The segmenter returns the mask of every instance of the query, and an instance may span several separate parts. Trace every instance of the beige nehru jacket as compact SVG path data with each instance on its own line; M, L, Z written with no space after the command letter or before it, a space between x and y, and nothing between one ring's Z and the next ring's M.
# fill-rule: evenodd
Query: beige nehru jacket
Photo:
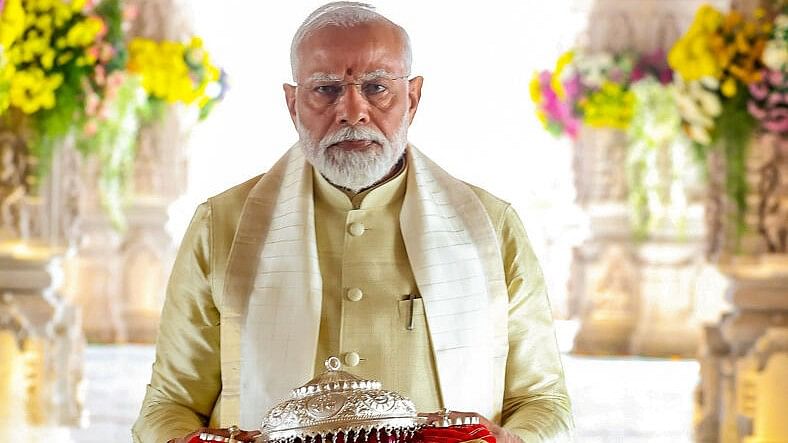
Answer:
M441 407L437 377L421 298L410 299L409 295L418 295L415 279L410 268L403 239L399 229L399 214L406 186L404 172L375 188L372 192L350 198L315 172L314 183L316 231L320 269L323 280L323 298L316 368L324 368L323 362L329 355L339 355L347 358L350 353L357 353L361 362L348 370L361 377L380 380L387 389L392 389L411 398L419 411L435 411ZM352 232L352 223L363 223L363 233ZM413 313L413 330L408 328Z
M347 369L360 376L378 379L388 388L411 397L420 411L431 411L441 406L440 392L426 319L399 228L399 214L405 190L407 168L402 174L352 199L316 174L314 182L316 234L323 285L323 304L316 362L321 363L330 354L359 359L358 365ZM169 282L161 321L152 376L138 419L132 431L135 442L162 443L187 434L202 426L219 426L221 380L219 303L229 251L246 196L259 176L208 200L199 206L183 240ZM509 348L501 422L527 442L548 441L572 428L572 419L542 274L519 218L509 205L478 188L472 187L490 217L500 244L509 295ZM350 229L355 220L363 220L363 226Z

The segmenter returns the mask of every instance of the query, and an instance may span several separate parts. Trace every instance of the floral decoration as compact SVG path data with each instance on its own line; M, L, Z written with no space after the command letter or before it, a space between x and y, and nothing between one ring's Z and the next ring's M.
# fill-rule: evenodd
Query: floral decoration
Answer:
M124 191L133 160L137 132L144 118L154 118L157 114L151 111L159 103L179 103L199 109L201 118L206 117L213 106L222 98L226 83L223 73L211 63L209 55L198 36L185 43L134 39L128 45L124 24L134 18L134 10L123 6L120 0L0 0L0 124L25 135L38 174L28 180L35 184L37 177L46 173L54 150L66 139L73 139L77 147L85 156L97 156L101 165L99 184L103 202L113 220L120 226Z

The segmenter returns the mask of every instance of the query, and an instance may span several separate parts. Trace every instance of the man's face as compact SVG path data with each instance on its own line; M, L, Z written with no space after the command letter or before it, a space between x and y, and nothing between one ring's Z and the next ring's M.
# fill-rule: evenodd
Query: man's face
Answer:
M419 76L409 81L405 77L407 68L404 64L402 36L392 25L384 23L372 23L346 28L330 26L318 30L304 40L298 49L299 59L296 86L284 85L289 110L299 135L304 153L313 166L333 183L357 191L373 184L386 176L404 152L408 127L415 113L419 100L422 80Z

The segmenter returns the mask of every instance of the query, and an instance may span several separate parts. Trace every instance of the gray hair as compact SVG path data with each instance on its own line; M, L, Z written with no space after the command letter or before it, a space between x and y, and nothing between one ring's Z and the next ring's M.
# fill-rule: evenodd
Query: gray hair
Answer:
M410 75L412 59L412 51L409 37L405 29L375 11L375 6L364 3L345 1L338 1L323 5L310 14L298 29L292 41L290 54L293 79L295 82L299 62L298 49L304 39L314 32L326 26L338 26L348 28L362 24L378 22L389 23L401 32L404 44L403 52L404 64L406 71L404 75Z

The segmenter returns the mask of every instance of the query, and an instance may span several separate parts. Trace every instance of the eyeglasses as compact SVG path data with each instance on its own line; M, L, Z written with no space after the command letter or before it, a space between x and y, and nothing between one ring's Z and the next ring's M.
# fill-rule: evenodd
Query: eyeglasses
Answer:
M314 106L323 107L327 107L333 105L346 93L349 86L354 86L365 99L368 102L373 106L383 108L387 107L397 95L394 83L400 80L407 79L407 76L375 76L364 80L354 82L352 81L346 82L331 80L320 80L312 81L297 85L305 90L307 98Z

